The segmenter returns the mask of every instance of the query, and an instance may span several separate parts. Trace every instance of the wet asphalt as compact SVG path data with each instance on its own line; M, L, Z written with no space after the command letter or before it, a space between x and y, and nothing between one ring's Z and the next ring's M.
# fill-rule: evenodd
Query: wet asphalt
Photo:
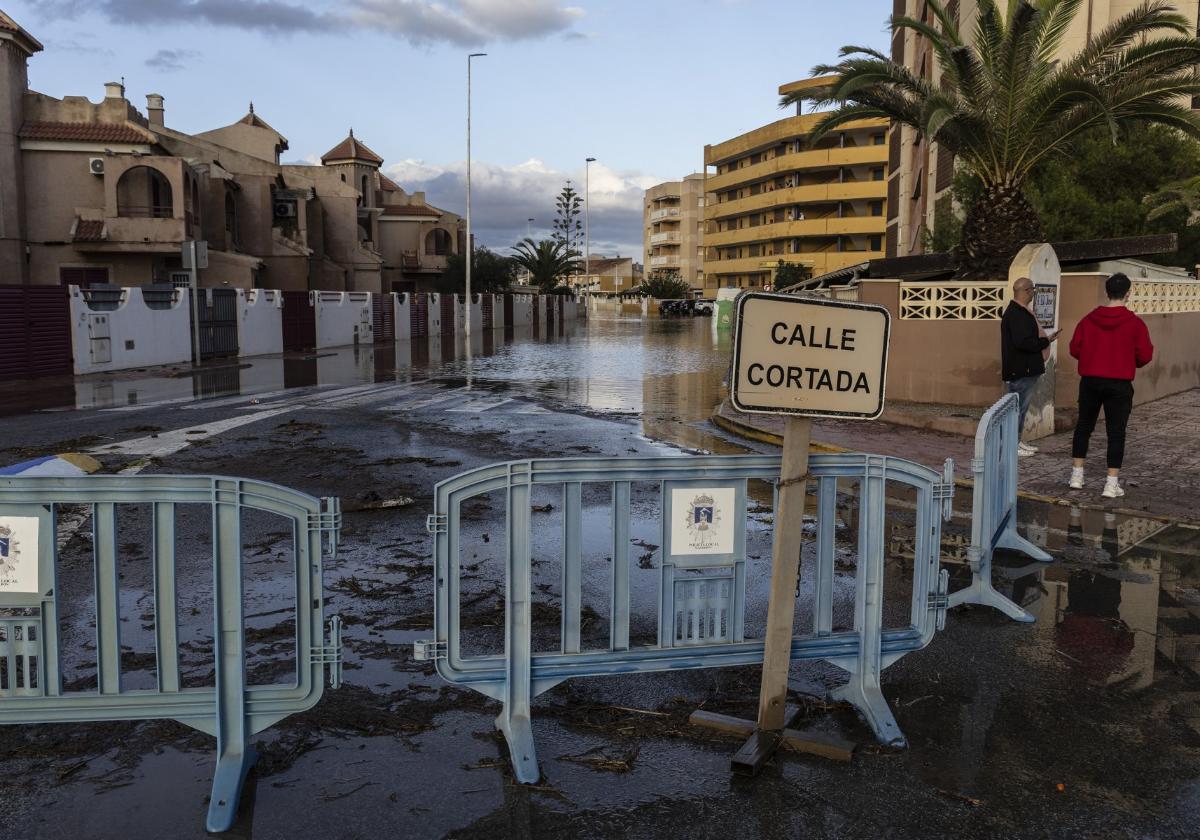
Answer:
M933 643L885 670L883 690L910 745L905 751L881 748L853 710L824 698L844 678L828 664L794 665L790 683L806 727L840 734L860 744L850 764L783 753L755 780L730 777L728 760L739 743L686 725L696 707L751 717L756 703L758 668L568 680L534 701L534 730L543 777L534 787L514 783L503 739L494 732L498 703L445 682L411 654L413 641L431 636L433 580L426 523L435 482L488 463L534 457L770 451L726 436L706 421L722 394L729 338L712 334L707 321L644 322L601 317L551 336L479 335L470 349L452 340L216 365L196 376L182 370L10 387L0 421L0 464L60 451L89 451L111 472L218 474L270 480L314 495L340 495L346 512L341 549L325 566L326 611L345 620L345 685L256 737L260 760L247 782L233 837L574 837L1195 838L1200 810L1200 532L1164 523L1022 503L1021 530L1056 556L1049 566L1003 557L996 584L1038 617L1028 626L981 607L955 609ZM202 837L214 756L213 739L172 722L0 726L0 837ZM245 525L247 667L252 683L286 680L293 626L288 618L285 533L265 517ZM468 649L492 653L502 644L503 514L500 504L477 504L464 522L464 638ZM123 677L128 688L155 684L146 512L131 508L120 521ZM191 510L180 521L181 668L185 685L212 685L210 606L204 516ZM60 567L65 689L95 689L87 523L62 532ZM559 510L549 495L535 518L535 640L548 646L557 633ZM635 489L630 551L635 606L634 643L653 637L657 512ZM770 558L769 494L751 486L747 633L761 628ZM899 623L908 598L911 525L900 499L889 519L885 606L889 621ZM585 574L603 578L612 559L603 523L585 531ZM943 554L958 586L965 582L965 516L946 526ZM606 607L598 587L585 586L584 639L607 637ZM852 621L853 555L848 546L839 568L835 626ZM805 556L796 622L811 620L811 557ZM847 494L838 516L851 524L856 504Z

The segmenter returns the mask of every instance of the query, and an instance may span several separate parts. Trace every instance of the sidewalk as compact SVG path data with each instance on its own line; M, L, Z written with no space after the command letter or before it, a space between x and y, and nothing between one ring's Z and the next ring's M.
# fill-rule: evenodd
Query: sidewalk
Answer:
M1103 419L1094 433L1086 467L1087 487L1076 492L1066 487L1071 465L1071 431L1063 432L1035 441L1040 453L1020 460L1020 489L1023 497L1059 504L1098 509L1200 525L1200 389L1194 389L1135 408L1128 427L1125 464L1121 477L1126 496L1113 501L1100 497L1105 475L1105 440ZM954 459L957 479L969 483L975 438L885 422L816 420L813 424L814 451L862 451L902 457L937 468L947 456ZM730 433L780 446L784 424L782 416L748 415L734 410L726 401L714 414L712 422Z

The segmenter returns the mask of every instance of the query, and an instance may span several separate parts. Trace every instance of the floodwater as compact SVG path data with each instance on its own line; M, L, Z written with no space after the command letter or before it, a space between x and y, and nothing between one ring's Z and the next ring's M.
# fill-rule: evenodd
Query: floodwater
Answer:
M491 730L498 705L473 692L449 687L411 655L411 642L431 635L432 571L424 523L432 483L481 464L520 457L569 454L663 454L676 448L731 453L765 448L732 440L706 422L723 396L730 341L706 320L644 320L601 315L549 337L499 331L474 337L469 348L455 338L241 361L200 371L141 372L53 383L25 392L22 415L0 418L0 430L29 435L40 423L77 418L102 430L168 420L177 406L207 405L205 417L286 399L287 392L404 383L446 394L468 385L499 407L476 414L448 413L437 403L408 399L407 424L381 412L306 413L261 434L216 437L172 455L160 472L248 474L318 494L339 494L348 507L342 550L324 572L330 610L346 619L346 683L314 708L258 735L261 761L248 782L234 836L589 837L1192 837L1200 814L1200 530L1157 520L1022 502L1020 530L1055 556L1048 565L1002 554L994 573L997 587L1036 616L1036 624L1019 624L986 607L957 608L928 648L906 656L884 672L884 692L910 745L906 751L880 749L854 712L822 699L845 676L824 662L795 666L790 686L806 707L803 726L840 733L862 744L851 766L786 754L752 783L729 778L728 760L738 743L687 727L686 714L699 707L752 716L759 672L754 668L569 680L534 701L534 730L544 779L531 789L513 783L503 742ZM167 723L0 729L0 775L33 779L0 802L4 836L199 836L212 765L212 741ZM252 683L274 684L292 635L281 585L288 546L276 522L264 519L246 524L247 654ZM469 652L492 653L503 643L503 502L473 505L465 524L463 633ZM194 545L180 573L182 678L185 686L211 685L211 599L205 594L207 513L194 509L178 524L178 542ZM133 618L122 629L122 667L132 688L153 687L154 638L144 524L121 523L122 612ZM87 529L75 523L79 538L63 547L62 616L75 652L62 663L69 692L94 691L94 620L85 597L92 580ZM632 644L653 644L660 552L655 487L635 487L629 553L633 591ZM554 646L561 606L561 496L537 496L533 613L538 650ZM603 492L585 495L583 644L605 644L609 607L604 591L613 554ZM909 607L914 530L908 498L889 498L884 624L894 627ZM761 630L770 565L771 491L752 484L747 539L747 633ZM853 623L855 494L840 493L835 631ZM955 589L969 580L967 494L960 491L957 516L944 529L942 557ZM416 505L375 513L353 512L353 500L401 494L419 499ZM796 626L812 622L812 556L805 553ZM506 400L547 406L550 413L504 413ZM319 468L296 450L320 454Z

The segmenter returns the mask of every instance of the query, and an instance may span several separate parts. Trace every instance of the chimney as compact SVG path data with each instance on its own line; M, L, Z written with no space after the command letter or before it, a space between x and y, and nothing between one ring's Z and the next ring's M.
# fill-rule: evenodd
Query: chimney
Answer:
M105 85L105 99L123 99L125 95L125 90L122 82L107 82Z
M152 93L146 95L147 103L147 113L150 125L161 127L165 125L164 120L164 98L161 94Z
M412 193L412 199L414 204L421 205L426 205L426 197L424 191L420 191Z

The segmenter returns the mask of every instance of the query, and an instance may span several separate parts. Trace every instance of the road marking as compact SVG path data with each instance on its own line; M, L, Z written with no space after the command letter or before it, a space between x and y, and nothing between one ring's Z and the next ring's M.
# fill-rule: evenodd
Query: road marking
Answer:
M193 426L93 448L88 451L99 454L113 454L142 455L152 457L162 457L176 453L192 443L209 438L236 428L260 421L292 411L294 407L288 406Z
M407 411L426 408L430 406L462 398L462 393L468 390L466 386L444 392L442 394L418 399L413 401L394 404L384 409L390 411Z
M448 412L481 413L515 401L511 398L494 401L481 400L473 402L454 408L449 408L445 410Z

